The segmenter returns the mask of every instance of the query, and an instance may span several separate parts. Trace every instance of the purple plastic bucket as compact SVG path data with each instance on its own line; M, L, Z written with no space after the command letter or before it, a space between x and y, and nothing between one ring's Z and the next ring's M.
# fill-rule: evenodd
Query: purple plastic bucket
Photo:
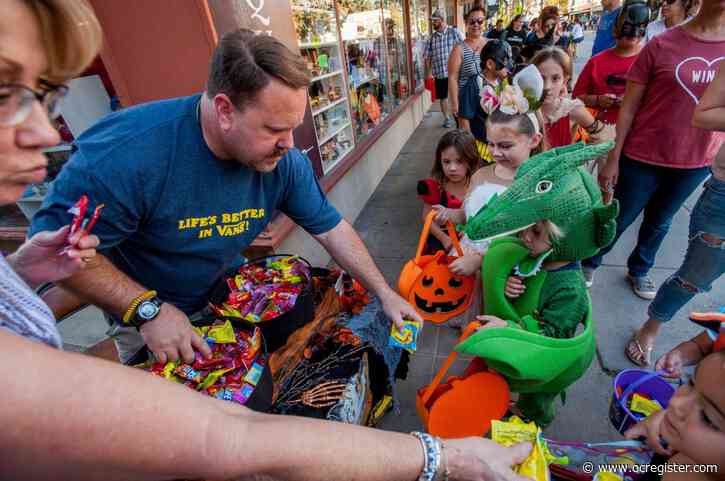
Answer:
M644 415L630 411L627 405L627 400L635 393L644 394L649 398L658 402L663 408L667 407L675 389L656 372L634 369L621 371L615 378L613 384L613 390L609 410L609 418L616 430L622 434L636 423L644 419ZM621 388L622 396L618 395L617 388Z

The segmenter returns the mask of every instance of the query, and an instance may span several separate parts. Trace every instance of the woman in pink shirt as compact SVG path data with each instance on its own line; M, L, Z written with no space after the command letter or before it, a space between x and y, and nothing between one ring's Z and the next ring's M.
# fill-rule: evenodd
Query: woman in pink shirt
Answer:
M720 134L694 127L689 124L699 100L725 57L725 2L718 0L704 0L699 13L692 21L674 28L656 37L644 48L628 73L626 89L617 124L617 141L599 175L600 186L605 193L613 191L620 204L616 240L644 210L644 220L639 230L638 241L628 260L628 279L636 295L646 299L654 299L657 288L648 274L662 241L667 233L673 217L685 201L709 174L709 168L722 141ZM628 357L637 364L648 364L653 338L649 332L638 332L631 338L626 350ZM597 256L582 263L589 284L593 279L594 270L601 265L603 256L613 247L614 243Z

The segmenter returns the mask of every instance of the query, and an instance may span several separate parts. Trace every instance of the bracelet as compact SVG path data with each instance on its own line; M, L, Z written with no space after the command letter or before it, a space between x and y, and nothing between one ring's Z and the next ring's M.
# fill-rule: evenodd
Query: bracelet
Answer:
M143 293L132 300L124 314L122 321L124 324L128 324L135 311L139 304L146 300L151 298L157 296L157 292L153 290L150 290Z
M417 431L410 434L419 439L423 448L424 454L424 465L420 475L417 481L436 481L441 464L442 450L442 446L439 439L430 435L430 434L418 432Z

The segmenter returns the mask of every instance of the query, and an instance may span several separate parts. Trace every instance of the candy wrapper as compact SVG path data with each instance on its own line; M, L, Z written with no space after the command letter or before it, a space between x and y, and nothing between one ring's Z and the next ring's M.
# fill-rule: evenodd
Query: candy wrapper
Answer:
M399 331L394 323L391 327L391 333L389 339L389 346L394 347L399 347L412 353L417 350L417 339L422 329L422 323L412 320L403 320L403 330Z
M529 457L522 463L515 468L516 473L536 481L551 481L548 465L554 462L559 464L566 463L566 460L556 458L550 453L541 431L534 422L526 423L514 415L508 422L493 420L491 424L491 439L501 445L508 447L523 442L530 442L533 447Z
M253 263L242 265L235 277L225 280L230 291L225 302L221 306L210 304L213 311L221 317L236 317L255 323L271 320L291 310L296 303L298 297L309 283L311 278L308 265L296 256L269 260L265 263Z

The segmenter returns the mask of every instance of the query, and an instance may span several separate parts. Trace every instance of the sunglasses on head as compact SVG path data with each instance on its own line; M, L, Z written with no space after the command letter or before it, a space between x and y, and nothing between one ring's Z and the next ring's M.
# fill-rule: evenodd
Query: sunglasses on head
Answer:
M482 25L485 21L485 19L481 18L477 18L479 19L472 19L467 22L471 25L475 24Z

